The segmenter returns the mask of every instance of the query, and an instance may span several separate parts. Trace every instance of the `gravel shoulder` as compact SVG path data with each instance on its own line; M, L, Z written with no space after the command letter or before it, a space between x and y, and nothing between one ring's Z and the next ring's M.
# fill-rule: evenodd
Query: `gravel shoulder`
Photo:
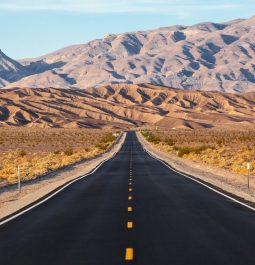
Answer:
M238 182L237 179L241 179L239 175L231 173L229 171L212 166L198 163L185 159L179 157L169 153L160 150L144 139L144 137L139 133L137 133L137 137L145 149L154 156L164 161L172 167L181 172L190 175L195 177L193 178L199 179L213 186L245 201L248 203L255 204L255 193L253 189L248 190L246 185L245 179L243 183ZM254 178L250 181L254 182ZM245 178L245 176L242 177Z
M126 132L119 138L118 138L111 148L106 152L94 158L79 162L61 169L51 172L45 175L41 178L36 179L28 182L23 185L21 193L18 193L17 189L17 185L13 185L5 187L0 189L0 220L14 213L36 201L50 193L59 187L79 177L88 173L98 166L101 162L114 156L120 149L126 138Z

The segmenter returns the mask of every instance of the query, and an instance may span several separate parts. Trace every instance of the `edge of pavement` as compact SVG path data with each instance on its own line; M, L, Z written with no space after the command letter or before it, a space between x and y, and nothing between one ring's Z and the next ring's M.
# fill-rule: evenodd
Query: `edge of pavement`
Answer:
M21 194L17 194L17 191L13 190L9 191L9 195L4 201L0 201L0 226L1 226L36 207L48 200L60 192L74 183L94 173L98 169L106 162L111 159L115 157L120 150L124 143L126 138L126 132L124 132L115 142L110 149L101 155L87 161L86 161L72 165L71 169L69 168L62 170L58 173L54 177L43 180L24 186Z
M143 148L145 152L155 159L159 161L173 171L201 185L202 185L210 190L219 194L230 200L231 200L238 204L250 209L250 210L255 211L255 200L254 196L244 192L233 186L227 183L221 182L218 180L211 177L207 177L208 172L206 170L202 171L203 170L196 169L188 165L183 166L185 162L177 163L170 157L164 152L158 149L144 139L140 132L136 132L137 137ZM211 171L209 175L212 175Z

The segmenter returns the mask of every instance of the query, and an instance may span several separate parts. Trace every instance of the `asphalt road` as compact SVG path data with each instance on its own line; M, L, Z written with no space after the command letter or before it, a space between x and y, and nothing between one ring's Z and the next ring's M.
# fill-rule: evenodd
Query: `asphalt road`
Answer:
M177 264L206 265L244 265L255 264L255 213L248 209L210 190L205 187L174 172L144 152L134 133L128 133L126 141L117 156L107 162L96 172L92 175L75 183L48 201L10 222L0 227L0 264L7 265L109 265L133 264L146 265L173 265Z

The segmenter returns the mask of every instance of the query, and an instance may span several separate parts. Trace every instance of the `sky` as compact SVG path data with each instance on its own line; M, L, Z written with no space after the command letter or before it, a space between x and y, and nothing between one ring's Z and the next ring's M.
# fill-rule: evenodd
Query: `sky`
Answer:
M110 33L120 33L125 32L151 29L178 24L185 25L190 25L204 21L222 22L240 18L247 18L255 15L255 0L216 0L212 1L206 0L35 0L0 0L0 49L10 57L16 59L35 57L43 55L69 45L85 43L96 38L101 38Z

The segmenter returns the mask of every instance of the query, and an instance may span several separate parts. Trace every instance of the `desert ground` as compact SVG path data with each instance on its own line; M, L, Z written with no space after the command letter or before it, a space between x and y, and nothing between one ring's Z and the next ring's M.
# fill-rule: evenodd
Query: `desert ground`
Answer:
M112 144L116 138L116 131L92 129L59 129L17 128L10 127L8 128L0 128L0 184L1 186L17 182L17 167L20 165L22 181L33 179L53 170L66 166L84 159L94 157L99 154L105 152Z
M241 186L247 186L247 179L246 177L248 173L247 167L247 163L250 162L251 185L254 190L255 186L254 180L255 168L255 163L254 159L255 155L255 130L245 127L241 129L232 128L224 129L211 129L189 130L167 130L158 128L157 130L153 129L144 129L141 131L144 138L158 149L166 153L170 156L180 158L179 160L195 168L196 164L204 168L205 170L210 168L210 170L214 168L214 172L224 173L224 181ZM189 161L196 162L194 163L189 163Z

